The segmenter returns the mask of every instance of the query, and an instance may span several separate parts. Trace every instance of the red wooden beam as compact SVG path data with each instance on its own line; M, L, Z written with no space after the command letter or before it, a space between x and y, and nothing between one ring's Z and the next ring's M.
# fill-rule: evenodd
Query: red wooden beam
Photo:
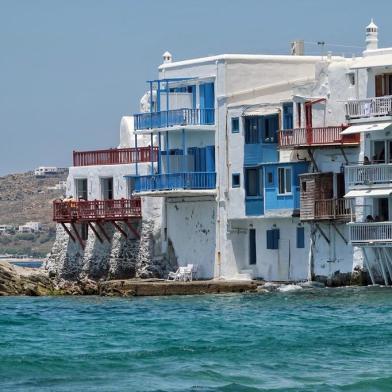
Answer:
M62 226L74 243L76 241L74 237L71 232L65 224L66 223L61 223Z
M140 234L132 225L130 221L126 220L125 222L128 227L133 234L134 234L136 238L140 239Z
M96 223L99 227L101 231L109 243L110 243L110 237L109 237L104 229L104 228L101 223L102 222L97 221L99 222L96 222Z
M85 245L75 225L72 221L71 224L71 225L80 244L83 249L85 248Z
M95 235L102 244L103 242L103 241L101 237L91 222L88 222L89 227L91 228Z
M127 238L127 234L115 221L111 221L111 222L116 229L126 238Z

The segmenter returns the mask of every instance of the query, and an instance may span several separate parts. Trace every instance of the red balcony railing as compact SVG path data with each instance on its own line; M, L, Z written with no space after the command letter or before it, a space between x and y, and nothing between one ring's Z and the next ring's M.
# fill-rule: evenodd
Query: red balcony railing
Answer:
M348 146L353 145L358 145L360 141L360 136L357 134L342 135L341 132L348 127L341 124L341 126L335 126L311 128L301 128L281 130L279 132L279 147L284 148L320 146L337 145L344 145Z
M124 148L103 150L87 151L73 151L73 166L79 166L106 165L124 164L157 161L158 155L158 147L141 147L137 148Z
M141 218L141 199L137 197L130 199L106 200L82 201L55 200L53 203L53 221L60 223L105 221L126 220L136 218Z

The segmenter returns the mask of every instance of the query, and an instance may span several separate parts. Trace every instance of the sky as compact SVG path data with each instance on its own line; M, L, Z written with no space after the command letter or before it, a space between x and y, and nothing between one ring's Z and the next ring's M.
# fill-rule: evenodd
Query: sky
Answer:
M138 113L140 98L147 89L146 80L157 78L157 68L162 61L162 54L168 49L176 60L226 53L288 54L290 40L305 39L305 54L320 54L316 41L325 41L327 50L348 56L361 53L364 42L365 28L372 16L379 27L379 46L392 46L391 0L374 0L370 2L354 0L281 0L277 1L251 0L138 0L0 0L0 175L30 170L38 166L70 166L73 150L105 149L117 146L119 141L119 125L122 116Z

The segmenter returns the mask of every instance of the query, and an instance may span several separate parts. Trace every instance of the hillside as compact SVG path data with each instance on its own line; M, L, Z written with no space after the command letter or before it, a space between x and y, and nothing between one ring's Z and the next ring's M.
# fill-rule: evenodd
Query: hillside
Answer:
M43 223L43 231L35 234L22 234L18 233L5 235L5 234L0 235L0 254L6 253L31 254L46 254L51 248L54 239L55 225L52 221L52 201L64 195L65 189L48 189L61 182L66 180L67 173L45 178L37 178L30 172L19 174L11 174L0 178L0 225L11 225L17 227L24 224L28 221L35 221Z

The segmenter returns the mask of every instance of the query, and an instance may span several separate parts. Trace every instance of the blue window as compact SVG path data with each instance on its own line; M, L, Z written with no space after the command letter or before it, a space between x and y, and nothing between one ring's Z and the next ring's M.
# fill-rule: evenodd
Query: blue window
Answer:
M245 135L245 143L248 144L271 143L277 143L277 132L279 125L278 114L275 115L246 117L244 125Z
M287 103L283 104L283 129L292 129L293 127L293 103L291 102L292 103Z
M272 229L266 231L267 239L267 249L279 249L280 230L278 229Z
M271 171L267 171L266 176L266 182L267 186L273 186L274 184L274 179L273 172Z
M255 265L256 263L257 256L256 255L256 230L254 229L250 229L249 232L249 264L251 265Z
M240 175L239 173L235 173L233 174L232 175L232 188L236 188L240 187Z
M239 128L239 118L237 117L231 119L231 129L232 133L239 133L240 129Z
M250 196L256 197L261 195L260 177L259 170L258 168L247 168L249 169L245 169L245 192L247 197Z
M305 246L305 242L304 227L297 227L297 234L296 243L297 248L304 248Z
M278 168L278 186L279 184L278 194L291 194L292 190L292 172L291 168L287 167L283 168Z

